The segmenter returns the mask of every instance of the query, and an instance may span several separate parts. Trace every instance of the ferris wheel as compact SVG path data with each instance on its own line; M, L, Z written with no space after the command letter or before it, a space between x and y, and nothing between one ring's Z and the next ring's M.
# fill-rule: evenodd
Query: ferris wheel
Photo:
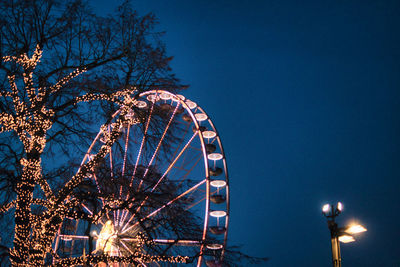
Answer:
M162 266L174 263L162 261L169 256L183 256L197 266L221 266L226 248L229 213L229 187L227 166L223 149L217 130L205 111L194 102L164 90L152 90L140 94L133 108L125 116L132 119L120 127L121 134L105 158L84 181L76 193L83 196L78 209L93 220L66 218L61 225L53 245L57 261L92 255L127 256L139 253L149 256L137 261L143 266ZM121 109L113 114L112 119L101 128L84 157L82 164L89 162L97 150L104 144L106 135L116 127L115 120L121 115ZM132 263L96 263L100 266L137 266Z

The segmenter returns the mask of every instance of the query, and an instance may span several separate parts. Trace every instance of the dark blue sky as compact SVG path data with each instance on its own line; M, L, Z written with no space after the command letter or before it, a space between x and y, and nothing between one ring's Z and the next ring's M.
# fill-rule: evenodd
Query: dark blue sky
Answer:
M329 232L320 210L324 203L342 201L346 207L339 219L342 224L356 218L368 228L368 232L359 237L357 242L342 245L343 266L400 266L400 232L398 227L400 199L400 1L394 1L232 1L136 0L133 4L141 14L154 12L160 20L159 30L166 30L165 41L170 55L174 56L173 67L178 77L192 86L184 94L201 105L209 114L218 128L224 145L229 166L231 190L231 213L229 240L230 245L243 244L243 250L249 254L271 257L266 266L330 266L330 251ZM112 10L116 5L104 0L94 2L98 11Z

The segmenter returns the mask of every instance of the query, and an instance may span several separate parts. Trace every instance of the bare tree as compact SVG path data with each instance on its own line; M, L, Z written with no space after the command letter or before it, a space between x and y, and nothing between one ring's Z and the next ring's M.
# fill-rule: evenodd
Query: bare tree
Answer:
M11 245L10 260L13 265L43 266L47 257L55 256L52 250L52 244L57 231L66 217L96 222L99 216L88 217L78 210L77 203L82 201L79 189L87 176L91 175L121 134L120 128L124 124L142 123L143 117L128 118L127 114L135 109L135 97L139 92L160 87L175 91L183 88L171 72L169 65L171 58L166 56L164 46L153 31L156 21L153 15L139 16L127 2L120 6L113 17L100 17L93 14L85 2L77 0L66 1L50 0L27 1L4 0L0 8L0 54L1 58L0 127L1 136L0 145L0 195L2 218L6 230L2 232L2 242ZM67 178L74 163L71 155L87 146L93 132L90 123L101 117L110 119L112 112L122 107L121 112L114 122L114 127L105 138L105 142L90 161L80 167L78 172ZM172 257L161 254L154 256L145 255L138 250L130 256L123 258L111 257L104 254L75 259L76 264L119 261L130 262L158 260L185 261L183 257ZM97 214L105 213L120 208L138 209L128 199L118 202L108 201ZM44 163L60 153L67 163L54 162L53 166ZM6 246L2 246L3 254L7 254ZM91 102L91 107L85 106L83 102ZM143 237L143 244L148 245L147 239ZM73 263L67 260L58 264ZM13 218L14 222L9 224L9 218ZM12 212L13 216L7 216L7 212ZM137 193L135 199L141 199ZM105 199L110 196L100 196Z

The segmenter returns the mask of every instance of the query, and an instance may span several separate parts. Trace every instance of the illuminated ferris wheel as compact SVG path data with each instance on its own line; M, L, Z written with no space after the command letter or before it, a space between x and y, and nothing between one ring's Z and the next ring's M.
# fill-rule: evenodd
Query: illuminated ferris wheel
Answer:
M56 261L61 262L71 258L70 265L74 263L73 258L86 257L90 259L91 255L102 255L106 259L136 255L134 263L104 262L96 262L97 266L136 266L138 263L143 266L162 266L177 263L177 257L181 257L197 266L220 266L224 256L227 240L229 209L228 172L224 153L219 135L208 115L194 102L166 91L152 90L141 94L135 102L135 107L125 116L131 120L120 127L121 135L102 162L86 178L76 194L82 196L77 212L82 212L92 220L65 218L54 242L54 250ZM113 119L102 127L86 153L82 164L90 161L94 154L105 142L105 137L114 129L116 119L120 116L121 110L113 114Z

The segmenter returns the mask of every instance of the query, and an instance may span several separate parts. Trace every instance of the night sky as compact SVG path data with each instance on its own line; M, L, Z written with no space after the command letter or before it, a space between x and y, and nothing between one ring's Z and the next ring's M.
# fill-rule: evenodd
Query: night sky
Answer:
M341 245L343 266L400 266L400 232L399 228L400 178L400 1L255 1L230 1L138 0L133 2L135 8L142 14L154 11L160 22L158 29L167 31L164 37L169 55L174 56L172 66L176 75L191 87L182 93L199 104L209 114L219 131L226 153L230 177L231 211L228 245L243 244L243 251L252 255L270 257L265 266L331 266L329 231L320 209L324 203L342 201L345 209L338 219L342 226L355 219L368 228L368 232L357 237L357 242ZM96 12L105 13L114 9L116 3L92 0Z

